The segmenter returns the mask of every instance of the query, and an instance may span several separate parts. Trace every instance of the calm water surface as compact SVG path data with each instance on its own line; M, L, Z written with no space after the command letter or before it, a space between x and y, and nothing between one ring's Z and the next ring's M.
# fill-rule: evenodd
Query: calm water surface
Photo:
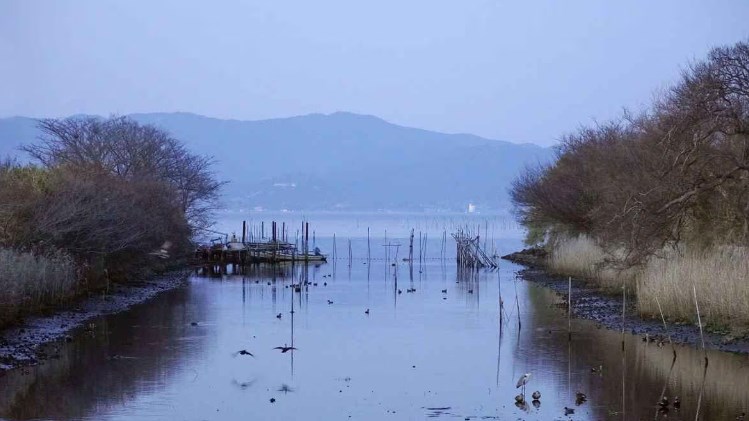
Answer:
M401 244L397 264L385 260L384 237L370 240L371 260L366 259L366 238L352 238L353 259L349 266L347 238L337 237L338 260L316 267L251 267L236 273L199 269L186 287L163 295L128 312L96 320L95 334L80 332L72 343L62 345L61 358L30 369L13 371L0 378L0 416L9 419L155 420L334 419L590 419L733 419L749 405L749 362L746 356L710 352L710 365L705 374L701 352L681 347L674 365L670 348L644 343L637 337L625 335L625 350L621 350L622 333L598 328L588 321L572 320L572 341L568 341L567 318L555 295L544 288L516 279L517 266L504 262L498 271L483 271L476 274L459 274L452 259L441 260L441 230L431 233L425 262L414 261L413 270L400 258L407 254L407 239L388 239ZM664 389L667 396L681 396L681 410L659 413L655 404ZM531 373L527 405L515 405L516 381L524 373ZM503 253L520 247L520 241L497 234L493 246ZM300 280L316 283L298 293L287 286ZM500 336L499 299L501 293L507 314ZM332 250L332 237L316 238L322 250ZM299 350L282 353L272 348L291 343ZM541 391L540 405L530 404L530 393ZM585 392L589 400L576 405L575 393ZM234 355L243 348L256 356ZM602 373L591 373L591 367L603 366ZM448 244L448 256L454 256L454 245ZM566 417L564 407L575 409Z

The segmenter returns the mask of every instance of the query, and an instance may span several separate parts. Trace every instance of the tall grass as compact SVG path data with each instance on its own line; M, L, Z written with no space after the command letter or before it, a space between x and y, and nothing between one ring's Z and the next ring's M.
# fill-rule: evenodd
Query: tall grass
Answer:
M617 256L607 254L591 237L585 235L574 237L560 236L550 243L549 257L547 262L549 270L555 273L567 275L584 279L597 285L607 291L621 290L622 282L632 283L636 270L632 269L626 270L620 270L608 263Z
M4 248L0 248L0 325L7 323L19 315L23 310L37 308L41 306L58 303L76 294L77 274L75 263L71 257L60 251L54 251L39 255L27 252Z
M607 254L592 238L583 235L576 237L560 237L549 244L548 268L554 273L577 276L610 291L620 291L623 282L634 286L638 311L644 315L660 317L659 302L666 318L676 321L697 321L692 285L696 290L701 314L707 324L745 328L749 327L749 248L732 246L718 246L707 249L702 249L683 247L679 250L668 250L651 259L641 266L622 271L615 268L616 255Z
M696 289L701 313L708 324L749 327L749 249L744 247L722 246L704 250L688 249L680 253L674 251L661 258L654 258L649 261L638 278L638 309L645 314L658 314L656 295L670 319L697 321L693 299L692 284Z

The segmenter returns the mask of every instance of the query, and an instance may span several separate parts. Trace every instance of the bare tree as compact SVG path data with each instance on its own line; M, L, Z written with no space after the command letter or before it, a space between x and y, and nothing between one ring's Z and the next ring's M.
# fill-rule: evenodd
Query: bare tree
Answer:
M129 180L152 179L167 182L177 191L175 198L193 228L203 227L209 223L210 215L218 198L222 182L217 181L211 169L213 158L198 156L187 151L183 144L162 130L150 125L141 125L127 117L114 117L107 119L86 117L78 118L40 120L39 126L43 133L39 143L21 148L47 167L72 166L76 168L89 168L103 171L115 176Z

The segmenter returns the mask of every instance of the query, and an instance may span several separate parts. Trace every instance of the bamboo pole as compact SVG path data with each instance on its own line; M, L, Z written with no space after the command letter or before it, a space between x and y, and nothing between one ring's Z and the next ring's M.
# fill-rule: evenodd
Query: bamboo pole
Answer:
M693 288L694 300L697 313L699 327L702 346L705 362L705 368L708 364L708 359L705 347L704 337L702 324L701 319L700 312L697 299L696 288L693 283Z
M674 359L675 360L677 356L676 350L672 340L671 337L669 330L667 327L664 315L659 301L657 295L655 297L656 302L658 306L663 325L667 335L670 344L672 348Z

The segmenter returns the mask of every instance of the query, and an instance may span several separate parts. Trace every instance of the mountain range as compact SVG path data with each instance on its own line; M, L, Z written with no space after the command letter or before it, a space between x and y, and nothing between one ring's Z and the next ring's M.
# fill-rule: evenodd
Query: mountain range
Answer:
M128 115L135 120L163 128L182 141L195 153L214 156L218 178L229 182L224 191L225 203L232 208L249 208L306 210L465 210L470 202L479 210L506 210L509 204L507 192L512 180L525 166L549 162L554 158L553 150L533 144L520 144L484 138L468 134L448 134L396 125L373 116L338 112L330 114L314 114L285 118L251 121L217 119L189 113L146 113ZM35 142L39 133L34 119L25 117L0 118L0 156L16 156L22 161L28 158L18 154L18 146Z

